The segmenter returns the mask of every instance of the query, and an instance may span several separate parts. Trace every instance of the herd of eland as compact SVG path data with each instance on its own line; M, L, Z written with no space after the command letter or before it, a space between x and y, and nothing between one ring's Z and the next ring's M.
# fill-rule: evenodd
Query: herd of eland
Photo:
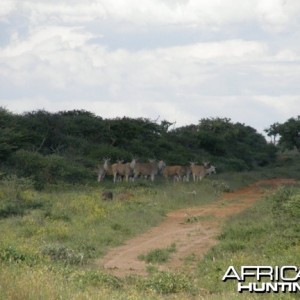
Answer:
M102 182L107 175L112 177L115 184L118 181L125 180L126 182L130 181L134 181L138 178L142 178L149 179L153 182L156 176L161 175L167 180L171 179L175 182L176 181L184 181L189 182L191 175L194 182L201 181L205 176L216 172L216 168L209 163L205 163L200 165L195 162L190 162L190 165L177 165L167 166L163 160L158 161L156 160L149 160L149 162L145 163L138 162L135 158L130 162L126 162L119 160L115 163L111 164L109 158L105 158L103 164L98 166L98 182Z

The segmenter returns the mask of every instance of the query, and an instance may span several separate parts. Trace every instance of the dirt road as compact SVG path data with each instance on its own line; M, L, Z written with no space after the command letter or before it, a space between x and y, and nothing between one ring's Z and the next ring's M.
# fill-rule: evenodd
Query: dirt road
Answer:
M145 254L154 249L169 247L172 243L176 243L176 252L172 254L171 259L166 263L159 265L158 269L165 270L175 270L183 267L183 259L192 255L202 258L210 248L217 243L217 237L222 224L227 217L238 213L251 206L255 201L259 200L266 191L268 189L283 185L293 184L295 181L288 179L271 179L260 181L248 187L232 193L226 193L217 201L213 204L179 210L169 213L163 223L132 239L127 241L125 244L110 250L97 264L109 270L115 275L120 276L124 276L132 274L146 275L146 263L138 259L138 255Z

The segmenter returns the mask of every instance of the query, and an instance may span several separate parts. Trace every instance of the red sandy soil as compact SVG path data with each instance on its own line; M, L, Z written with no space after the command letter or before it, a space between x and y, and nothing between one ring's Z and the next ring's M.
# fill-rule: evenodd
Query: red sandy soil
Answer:
M201 258L206 254L208 250L218 242L217 237L220 232L222 223L229 217L242 211L252 206L254 202L258 201L265 193L281 185L288 185L296 183L291 179L269 179L257 182L247 187L231 193L223 194L217 202L199 207L193 207L170 212L162 223L144 233L125 242L125 244L110 250L97 264L108 270L113 274L117 276L135 275L147 275L146 267L146 263L138 258L139 255L146 254L155 249L169 247L172 243L176 243L176 252L172 253L169 261L157 267L161 270L170 270L174 271L184 268L184 258L192 255Z

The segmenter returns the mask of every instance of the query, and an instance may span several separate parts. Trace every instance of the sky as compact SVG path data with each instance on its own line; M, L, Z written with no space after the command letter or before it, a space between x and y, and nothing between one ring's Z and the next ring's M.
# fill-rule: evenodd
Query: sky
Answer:
M104 118L129 117L141 117L153 120L166 120L180 126L195 124L202 118L226 117L253 127L262 133L264 129L276 122L283 122L300 114L300 0L38 0L0 0L0 106L16 113L20 113L42 109L52 112L77 109L84 109Z

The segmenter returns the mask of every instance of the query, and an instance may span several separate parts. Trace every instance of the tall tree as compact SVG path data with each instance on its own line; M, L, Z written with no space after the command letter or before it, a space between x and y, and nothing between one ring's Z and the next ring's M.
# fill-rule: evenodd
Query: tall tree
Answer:
M284 149L290 149L291 151L295 146L299 152L300 150L300 116L297 116L299 117L289 119L285 122L281 124L277 123L274 124L270 126L270 128L266 130L268 134L274 135L275 134L280 136L278 144L280 146Z

